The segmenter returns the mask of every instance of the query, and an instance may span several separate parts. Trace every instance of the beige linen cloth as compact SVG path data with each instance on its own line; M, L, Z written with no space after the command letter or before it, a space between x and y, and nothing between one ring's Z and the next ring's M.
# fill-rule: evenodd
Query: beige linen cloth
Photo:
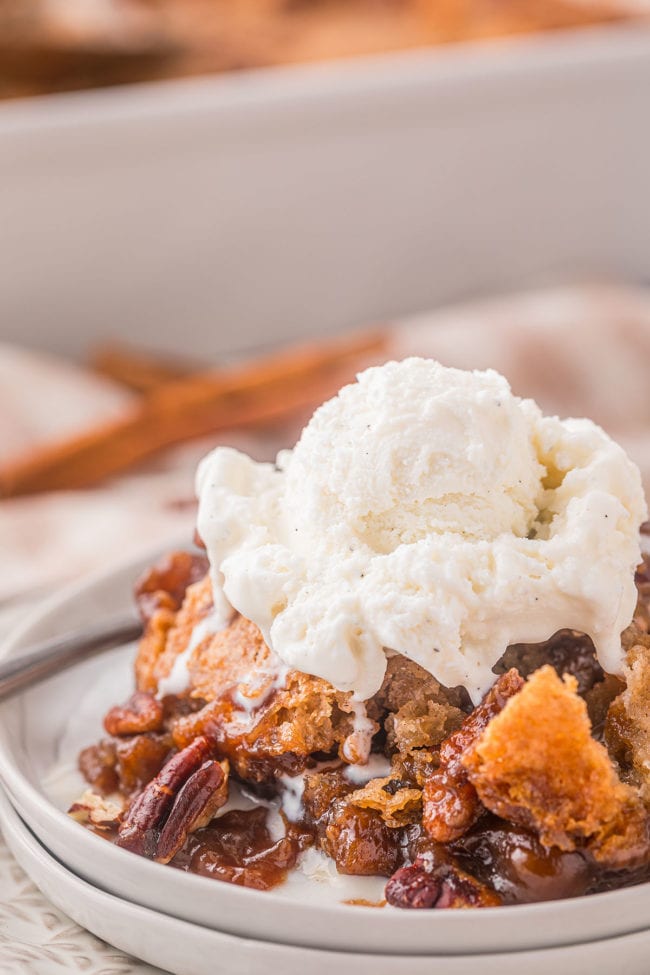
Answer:
M547 413L591 417L623 444L641 469L647 491L650 495L650 291L601 285L547 289L428 313L391 325L389 359L416 354L433 356L445 364L466 368L494 368L506 375L517 394L535 398ZM0 502L0 635L44 593L61 584L173 539L191 538L194 523L193 478L196 461L214 444L202 442L174 450L150 466L91 491L56 493ZM38 444L118 414L132 394L73 365L38 353L0 345L0 461ZM0 842L0 956L2 973L82 971L110 975L152 971L84 933L52 908L23 875ZM287 429L263 437L239 434L218 439L244 449L259 459L272 459L279 447L291 445L297 431Z

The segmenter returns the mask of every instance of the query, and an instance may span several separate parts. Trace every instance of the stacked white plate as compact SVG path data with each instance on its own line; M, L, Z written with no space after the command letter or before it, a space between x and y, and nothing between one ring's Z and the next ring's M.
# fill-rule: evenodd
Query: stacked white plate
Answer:
M433 962L444 960L445 973L474 973L478 961L484 973L549 973L611 973L615 964L629 975L645 973L650 945L650 885L552 903L463 912L379 910L343 904L336 883L325 886L305 880L271 892L257 892L176 871L132 855L91 834L64 814L75 783L52 772L73 765L79 747L101 736L101 718L108 705L131 691L133 647L126 647L80 665L0 707L0 778L7 794L0 802L0 816L7 841L22 866L54 904L96 935L141 959L181 975L251 972L264 965L269 972L299 973L365 973L394 975L395 969L430 973ZM66 591L40 608L4 645L4 654L18 655L23 648L48 637L123 612L130 605L132 584L142 565L127 564Z

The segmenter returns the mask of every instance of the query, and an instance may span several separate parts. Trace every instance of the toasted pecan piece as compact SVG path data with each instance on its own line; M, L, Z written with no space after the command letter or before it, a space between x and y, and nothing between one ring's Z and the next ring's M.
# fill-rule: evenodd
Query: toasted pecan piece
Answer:
M160 832L158 840L155 859L162 863L168 863L183 846L188 834L208 825L219 808L226 803L228 795L228 764L212 760L208 760L186 780L177 795L170 813Z
M179 551L170 553L164 556L137 580L134 591L137 605L144 623L147 624L155 613L160 609L179 610L189 586L201 580L207 573L209 565L206 555Z
M220 805L226 801L227 793L223 786L228 769L213 761L213 745L206 737L198 737L187 748L176 754L166 763L158 774L132 802L120 827L116 844L148 858L157 858L161 833L169 819L173 817L177 802L181 808L178 815L172 820L177 829L167 834L164 853L172 847L172 838L182 824L187 826L186 832L198 826L204 809L210 808L213 814L216 807L212 803L212 793L219 793ZM183 788L204 765L208 763L221 771L210 776L211 792L202 788L203 808L197 809L193 799L194 791L184 792ZM199 784L203 787L206 783L202 778Z
M500 677L482 701L464 721L461 727L442 743L440 750L440 767L426 779L423 792L423 825L431 837L438 842L446 843L458 839L471 827L480 814L482 807L475 788L470 782L463 761L464 752L475 743L493 717L499 713L511 697L519 692L524 682L516 670L512 669Z
M386 825L393 828L397 828L415 823L420 819L422 804L422 794L420 789L413 787L407 782L390 776L370 780L363 788L357 790L349 796L349 802L360 808L374 809L379 812Z
M637 643L628 649L626 657L626 685L622 692L610 706L605 723L605 740L609 749L628 778L639 787L646 802L650 800L650 649L642 643Z
M85 748L79 755L78 763L80 771L93 790L105 796L118 792L128 796L140 791L161 769L173 748L171 736L164 734L144 733L120 739L102 739L96 744Z
M110 740L103 739L96 744L87 747L80 752L78 759L78 767L85 780L89 783L93 790L104 796L117 792L120 786L120 779L118 771L118 759L116 749L116 743Z
M116 767L119 783L119 792L128 796L133 796L141 791L161 770L173 750L173 744L168 734L144 733L115 741Z
M533 674L524 687L489 723L473 746L464 752L461 761L484 806L498 816L537 831L543 844L567 851L585 847L601 864L617 868L632 865L647 856L648 846L646 813L635 791L620 781L605 748L593 739L585 702L576 693L577 681L568 675L561 681L551 666L545 666Z
M320 842L323 851L335 861L337 869L340 873L359 876L382 876L389 877L401 862L401 850L397 831L389 828L376 811L369 808L358 808L345 798L335 803L327 818L327 823Z
M110 736L123 737L148 732L156 732L163 729L164 711L162 703L150 693L142 692L135 692L125 704L112 707L107 713L104 719L104 728Z
M124 810L124 802L118 798L109 799L88 789L69 807L68 814L79 823L91 826L98 830L109 831L117 828Z
M336 769L307 772L304 778L304 789L302 798L307 825L315 832L317 845L334 860L340 873L364 876L390 876L400 863L402 855L400 832L389 827L376 809L369 807L363 808L351 802L355 787L345 776L344 767Z
M496 892L461 869L453 857L445 851L441 850L419 856L413 864L400 868L391 878L386 886L386 900L393 906L405 909L457 909L499 906L503 901Z

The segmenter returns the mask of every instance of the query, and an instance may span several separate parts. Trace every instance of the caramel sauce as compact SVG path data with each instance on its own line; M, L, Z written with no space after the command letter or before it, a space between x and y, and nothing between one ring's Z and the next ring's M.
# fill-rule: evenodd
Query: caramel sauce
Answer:
M592 881L593 867L580 852L562 852L556 848L546 849L532 833L491 816L485 816L470 833L452 845L452 850L462 867L498 892L506 903L526 903L568 898L586 893Z
M342 902L351 906L357 906L375 908L382 908L386 906L387 902L385 899L378 901L373 901L362 898L351 898Z
M172 861L172 865L181 870L260 890L268 890L283 882L289 870L295 867L300 850L304 847L305 835L289 828L285 837L274 842L267 827L267 810L262 807L249 810L237 810L229 812L216 819L208 826L193 833L188 839L184 847Z

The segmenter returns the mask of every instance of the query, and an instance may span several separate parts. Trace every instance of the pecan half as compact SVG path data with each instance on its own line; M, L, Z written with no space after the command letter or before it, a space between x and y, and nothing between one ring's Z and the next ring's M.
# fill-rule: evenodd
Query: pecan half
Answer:
M455 909L497 906L502 903L501 899L493 890L462 870L453 858L444 854L437 858L426 854L417 858L414 864L402 868L395 873L386 886L386 899L391 905L404 909Z
M514 668L500 677L482 701L464 721L460 729L448 737L440 746L440 768L426 779L423 791L423 825L431 837L438 842L445 843L458 839L474 824L482 810L482 805L462 763L462 755L480 736L491 719L502 710L508 700L523 687L524 681Z
M104 727L109 735L120 737L130 736L146 732L156 732L163 729L164 709L162 704L154 695L144 692L135 692L124 705L111 708L104 718Z
M177 795L183 785L212 755L213 747L208 738L202 736L197 738L182 751L173 756L163 767L157 776L146 787L132 803L120 828L117 840L117 845L149 858L156 856L160 831L172 808Z
M207 761L186 781L177 796L169 816L160 833L155 858L158 862L168 863L182 847L187 839L188 834L205 826L210 822L219 808L225 804L228 794L227 763L220 764L216 761Z

